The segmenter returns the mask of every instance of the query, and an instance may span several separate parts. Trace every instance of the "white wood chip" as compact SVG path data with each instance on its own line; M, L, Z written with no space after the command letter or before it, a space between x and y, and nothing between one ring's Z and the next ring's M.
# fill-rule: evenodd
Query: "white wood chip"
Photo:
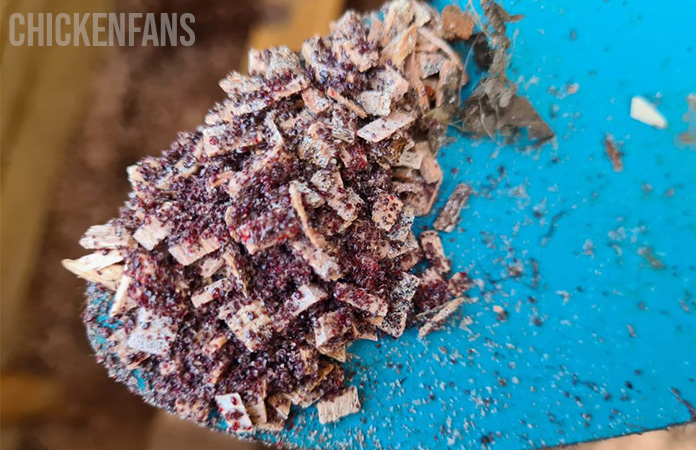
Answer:
M284 395L291 403L305 408L316 402L323 394L323 390L319 389L319 385L323 382L334 369L336 366L321 359L316 370L317 375L316 379L298 387L295 391Z
M176 336L177 332L177 325L173 323L171 318L160 316L144 308L139 308L136 325L132 332L129 334L127 344L130 349L146 353L161 356L166 356L169 352L170 347Z
M455 229L460 217L461 210L466 204L472 191L470 185L459 183L448 199L434 223L433 227L437 230L447 232L451 232Z
M358 396L357 388L353 386L346 389L340 394L329 400L322 400L317 403L317 409L320 423L324 424L337 421L341 418L359 411L361 406Z
M134 232L133 237L139 244L149 251L152 251L161 241L167 237L168 231L167 227L160 221L155 216L150 217Z
M408 27L414 19L413 2L410 0L395 0L385 5L386 9L384 12L384 19L383 34L381 38L381 46L385 46Z
M420 238L421 247L426 257L431 263L437 272L442 275L449 273L451 269L451 263L446 257L440 236L436 231L429 230L421 233Z
M429 184L432 184L441 182L443 178L443 172L440 166L435 157L432 153L428 151L428 152L423 154L423 158L419 169L424 181Z
M353 324L353 332L356 340L364 340L377 341L378 339L376 328L377 327L373 325L366 322L359 325Z
M382 57L387 60L390 60L395 66L399 67L414 50L417 42L418 32L417 27L412 26L401 33L382 50Z
M198 292L191 296L191 300L195 308L198 308L208 303L232 289L232 283L227 279L223 278L208 285Z
M383 230L389 232L398 221L403 208L403 204L395 194L382 193L377 196L372 206L372 219L377 226Z
M281 332L290 324L293 318L299 315L313 305L328 298L328 293L323 289L316 285L311 284L300 286L285 303L283 307L275 318L273 323L275 331Z
M230 149L226 144L226 135L230 129L228 124L221 124L203 128L201 141L203 152L209 157L218 156L227 153Z
M248 57L248 71L250 75L255 76L261 75L267 78L274 78L283 75L288 72L296 73L301 70L300 62L296 53L285 46L280 46L264 50L250 49Z
M246 401L244 402L244 406L251 420L254 425L265 424L268 420L268 415L265 403L266 391L266 383L264 379L259 383L258 383L254 390L245 393Z
M449 289L453 296L458 297L463 295L466 291L470 289L472 285L471 281L465 272L456 272L448 281L448 285Z
M291 400L284 395L278 394L274 394L267 399L268 405L274 409L278 414L278 415L284 419L287 419L289 416L292 403Z
M390 114L391 110L391 96L388 92L369 90L359 94L357 98L358 103L363 107L367 114L375 116L386 116Z
M667 128L668 124L667 120L663 114L657 109L658 108L642 96L634 96L631 100L630 117L643 123L659 129L663 129Z
M309 264L317 275L325 281L334 281L340 278L342 274L337 260L321 249L310 244L300 241L295 241L290 244L294 251Z
M356 102L345 97L339 93L333 88L326 89L327 96L332 99L338 104L343 106L354 113L361 118L366 118L367 115L364 109L358 104Z
M226 305L221 308L219 313L218 318L225 321L235 335L245 346L249 351L253 352L261 348L264 342L272 336L271 320L264 306L260 302L256 301L242 307L236 311L232 310Z
M187 242L180 243L169 247L169 251L176 260L182 265L187 266L197 261L208 254L220 248L222 244L217 238L201 238L196 244L190 244Z
M320 287L316 285L311 284L300 286L298 289L288 301L286 306L291 313L296 316L303 312L313 305L328 298L328 293Z
M445 304L436 312L434 316L425 323L419 330L419 336L421 339L433 331L438 327L464 303L464 298L457 298Z
M385 92L389 94L394 102L397 102L402 99L409 89L409 84L408 82L399 71L389 66L386 66L376 71L371 81L371 87L376 90Z
M462 70L464 66L459 55L447 42L440 38L436 36L434 32L427 28L419 28L418 33L424 38L432 44L441 50L445 52L452 62L453 61Z
M199 267L201 276L204 278L208 278L215 274L216 272L224 266L225 262L221 257L217 256L209 256L202 260Z
M124 258L121 251L115 250L111 250L109 251L100 251L81 257L74 261L73 259L74 267L78 267L84 271L91 271L103 269L112 265L122 262Z
M329 100L318 90L313 88L305 90L302 94L302 98L306 106L315 114L319 114L325 111L329 108L331 104Z
M412 6L414 13L414 26L421 27L428 23L432 19L433 15L437 15L437 12L433 10L431 6L417 1L412 2Z
M376 120L359 129L357 135L366 141L374 143L379 142L391 136L397 131L411 125L415 120L414 116L401 112L396 111L387 116Z
M222 113L222 117L229 122L233 121L236 116L242 115L263 110L274 102L286 97L290 96L305 89L309 84L309 79L302 74L295 72L295 77L286 83L279 89L270 90L266 96L261 93L268 88L267 82L257 77L254 78L245 76L237 72L231 72L228 76L219 82L220 87L225 91L230 99L224 106Z
M418 142L411 148L403 152L400 157L397 166L406 167L417 170L421 168L422 161L427 154L431 154L428 142Z
M436 269L432 268L427 268L421 276L422 285L426 286L443 281L442 277Z
M233 173L230 179L228 187L228 193L234 198L242 194L243 190L251 184L259 174L274 168L284 167L293 162L293 156L286 150L284 146L278 145L260 155L255 157L250 166L245 170Z
M129 311L137 306L135 302L128 294L128 290L132 281L131 277L124 275L121 280L115 294L114 293L113 303L109 313L111 317L129 312Z
M420 74L420 77L424 79L439 73L446 59L441 53L430 53L420 52L416 54L416 60Z
M326 167L335 162L336 145L327 141L321 136L325 136L328 131L328 126L322 122L315 122L308 127L304 136L297 149L298 156L304 160L310 161L311 163L320 167Z
M401 269L405 271L410 270L414 267L421 261L420 251L411 251L404 254L399 257L399 261Z
M285 420L279 417L275 417L271 419L267 419L267 422L257 424L256 427L259 430L274 432L278 432L283 430L285 425Z
M127 344L127 335L124 328L118 328L111 333L107 340L109 348L109 352L117 356L121 363L129 370L131 370L137 367L150 356L146 354L137 352L129 348Z
M436 93L436 107L447 106L451 106L458 107L460 103L460 94L462 83L462 69L456 62L450 61L446 61L442 66L439 74L439 78Z
M83 279L103 286L111 290L117 290L118 287L123 276L124 269L123 265L116 264L100 269L85 269L82 263L77 260L64 259L62 262L63 267Z
M236 433L243 433L253 431L253 424L245 408L239 393L233 393L229 394L215 396L215 400L221 414L227 423L227 430Z
M415 218L412 207L404 207L397 221L387 236L390 241L403 242L407 239L412 228Z
M218 351L228 342L228 337L223 334L215 337L209 341L205 348L205 354L211 357Z
M230 245L222 255L221 255L227 266L226 266L228 275L235 283L238 288L240 288L245 295L247 294L249 279L247 271L245 268L247 263L239 248L234 245Z
M324 199L315 191L309 187L306 183L294 180L289 183L297 192L301 194L304 202L309 206L313 208L317 208L325 203Z
M315 345L317 349L320 349L331 340L344 336L348 330L346 326L341 312L337 311L332 311L321 316L317 321L317 325L314 332Z
M389 259L393 259L407 253L419 249L418 243L416 239L414 234L409 230L403 242L397 241L392 242L388 255Z
M130 236L124 228L118 225L112 223L108 223L103 225L96 225L92 226L88 229L78 243L85 249L115 249L129 246Z
M387 314L388 308L388 304L387 300L379 296L372 294L365 289L361 288L345 283L336 283L334 290L334 298L340 301L348 304L356 308L367 312L374 316L383 316Z
M344 63L352 63L360 72L364 72L377 64L379 60L379 52L373 48L368 51L358 42L356 42L356 36L364 36L363 33L367 31L362 17L353 11L348 11L336 22L331 25L331 29L333 38L332 47L333 53L339 62Z
M359 208L364 202L356 192L351 188L344 189L342 180L339 171L318 170L312 177L310 182L323 194L329 206L336 211L341 218L349 225L356 219L359 213Z
M346 363L347 359L346 343L335 343L337 344L326 345L317 349L322 355L328 356L340 362Z

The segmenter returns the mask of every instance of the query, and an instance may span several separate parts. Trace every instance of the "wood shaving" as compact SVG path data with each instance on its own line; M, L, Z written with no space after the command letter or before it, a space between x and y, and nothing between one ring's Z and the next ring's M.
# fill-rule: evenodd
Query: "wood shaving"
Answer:
M630 113L630 117L641 122L659 129L667 129L668 123L663 114L650 102L645 98L641 96L634 96L631 100Z
M614 172L623 172L623 163L622 154L612 135L608 133L605 136L604 143L605 151L607 155L611 161Z
M317 405L317 409L320 423L323 424L334 422L345 416L358 412L361 406L358 397L357 389L354 387L350 387L329 400L322 400Z
M457 38L464 39L469 39L473 32L475 24L473 19L469 14L464 12L456 5L447 5L442 12L442 18L443 28L448 32L454 34Z
M464 303L464 298L457 298L443 305L419 330L419 337L422 338L428 335L438 327Z
M466 184L458 184L453 192L450 196L434 223L434 228L439 231L447 232L448 233L453 231L459 221L461 209L466 205L471 192L470 186Z

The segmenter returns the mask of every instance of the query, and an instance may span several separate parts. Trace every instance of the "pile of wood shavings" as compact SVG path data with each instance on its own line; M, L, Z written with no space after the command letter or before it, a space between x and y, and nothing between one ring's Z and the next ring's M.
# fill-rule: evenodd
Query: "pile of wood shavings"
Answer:
M475 24L469 15L450 5L442 14L418 1L398 0L383 7L383 21L375 14L364 18L350 11L332 26L329 37L306 40L299 54L283 47L249 53L249 76L233 72L219 83L229 98L212 109L197 132L183 133L161 157L147 158L127 170L133 191L117 219L90 228L79 243L94 253L75 260L64 260L65 267L92 283L90 296L111 295L109 345L101 357L114 377L126 382L128 371L137 368L148 374L152 389L146 401L212 428L218 410L230 432L241 433L256 429L282 430L294 404L304 408L316 403L321 423L334 421L361 408L355 387L345 388L341 363L346 361L346 346L358 339L377 340L377 330L398 338L408 325L422 320L421 337L435 329L461 305L470 281L463 272L447 278L451 269L437 232L422 232L419 245L412 231L414 217L427 214L436 200L443 175L436 159L450 113L458 109L461 86L468 82L462 62L447 41L470 38ZM451 230L469 191L461 188L440 217L438 229ZM98 311L88 308L84 316L89 329L98 326ZM419 277L409 272L424 257L430 265Z

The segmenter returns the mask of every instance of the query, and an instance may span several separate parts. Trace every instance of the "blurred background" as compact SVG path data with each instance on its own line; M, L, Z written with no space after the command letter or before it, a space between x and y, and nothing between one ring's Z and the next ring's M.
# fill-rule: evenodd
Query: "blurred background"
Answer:
M223 1L176 0L122 0L114 4L106 0L2 0L1 170L2 186L2 288L0 392L1 448L8 450L69 450L105 449L159 450L260 448L200 429L152 409L107 377L105 370L94 361L80 319L84 284L60 267L60 259L82 255L77 239L89 225L103 222L114 216L129 190L124 168L146 155L155 154L168 146L178 131L195 129L212 103L223 98L217 83L229 70L243 68L248 47L264 48L283 43L298 50L303 38L328 31L328 23L349 8L365 11L379 7L381 0L245 0ZM161 47L15 47L8 44L7 19L13 12L108 12L194 13L196 42L193 46ZM655 449L696 450L695 426L583 445L582 450Z

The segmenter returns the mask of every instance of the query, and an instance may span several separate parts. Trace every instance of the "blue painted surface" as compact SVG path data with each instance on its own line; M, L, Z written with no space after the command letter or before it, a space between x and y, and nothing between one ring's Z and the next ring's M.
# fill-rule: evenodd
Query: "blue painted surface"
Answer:
M446 328L421 342L412 328L399 341L383 337L378 345L363 340L349 349L354 357L346 366L361 394L363 411L332 425L319 426L314 408L296 414L293 429L282 434L282 441L305 448L458 448L525 449L611 437L693 420L686 403L696 403L696 149L680 148L674 138L688 127L681 119L687 110L686 95L696 91L696 35L693 30L694 1L529 1L503 2L510 12L526 14L526 19L509 27L516 35L510 75L559 135L557 142L538 149L461 138L442 151L441 162L447 174L437 211L458 181L471 183L476 191L457 231L442 237L456 267L485 282L476 303L465 306ZM667 130L656 130L628 118L630 98L639 94L655 100L659 92L660 109L671 123ZM623 144L624 172L614 173L601 141L607 131ZM654 268L640 252L650 248L665 268ZM520 262L523 274L512 280L505 266ZM493 305L505 308L507 321L499 321ZM566 86L578 82L579 92L566 96ZM279 436L259 435L264 440L275 442ZM538 266L538 277L534 278L533 260ZM420 224L432 224L432 216Z
M510 33L516 33L510 75L558 134L557 144L535 149L462 138L442 151L440 160L447 174L440 205L458 182L471 182L479 195L472 198L457 232L443 236L445 247L458 269L469 270L474 278L500 280L508 275L503 265L520 261L524 271L520 279L500 281L496 292L478 293L479 302L463 307L463 314L422 343L412 329L399 341L383 338L379 347L363 341L350 348L356 356L349 365L363 398L363 411L323 430L311 409L296 419L301 433L288 433L285 439L304 448L324 448L324 437L334 446L363 444L367 448L481 448L483 441L492 449L523 449L598 439L663 427L693 419L671 390L676 387L683 399L696 401L696 151L675 146L676 135L686 129L687 93L696 91L696 36L692 27L696 4L690 1L524 1L503 3L511 13L525 13L526 19L510 26ZM668 130L656 130L629 118L630 97L640 94L654 100L661 92L660 107L670 122ZM602 143L606 131L623 143L624 172L614 173ZM655 270L638 251L650 247L666 268ZM501 306L510 314L506 322L498 321L492 305ZM468 331L459 328L464 314L474 319ZM532 260L538 261L538 286L534 290ZM507 175L493 188L489 180L498 178L501 166ZM566 85L579 84L578 93L566 96ZM556 216L554 232L546 238ZM664 196L673 187L674 196Z

